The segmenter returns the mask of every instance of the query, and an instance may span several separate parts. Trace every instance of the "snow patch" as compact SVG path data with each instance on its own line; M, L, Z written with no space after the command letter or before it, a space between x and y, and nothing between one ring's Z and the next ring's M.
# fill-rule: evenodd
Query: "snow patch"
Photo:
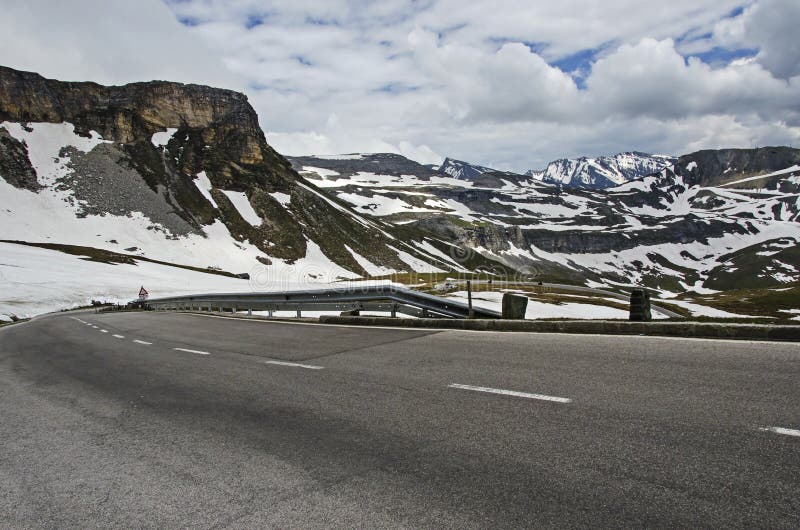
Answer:
M177 132L178 128L167 128L166 132L158 132L153 134L151 138L151 143L157 148L161 148L166 146L173 137L176 132Z
M290 195L285 193L279 192L274 192L269 194L271 196L284 207L288 207L290 205L291 199Z
M371 276L383 276L393 274L397 272L396 270L375 264L370 261L356 252L347 245L344 245L346 250L351 254L356 262Z
M400 260L407 264L414 272L427 273L431 273L446 272L408 253L390 245L386 246L396 252Z
M260 216L256 213L244 192L231 191L227 190L221 190L228 198L245 221L255 227L257 227L261 225L263 221Z
M205 171L201 171L203 172L198 173L193 182L200 192L208 202L212 204L214 208L218 208L217 204L210 192L213 188L212 184L207 176Z

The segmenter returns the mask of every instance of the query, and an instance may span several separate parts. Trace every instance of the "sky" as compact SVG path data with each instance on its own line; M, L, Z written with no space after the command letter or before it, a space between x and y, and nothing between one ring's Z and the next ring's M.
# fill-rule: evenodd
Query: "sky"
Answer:
M800 144L800 0L673 0L669 2L638 0L492 0L275 0L3 0L4 15L0 21L0 64L64 80L117 84L155 79L200 83L246 92L271 145L285 155L396 152L423 163L437 163L447 156L505 170L539 169L555 158L609 154L630 150L677 155L702 149Z

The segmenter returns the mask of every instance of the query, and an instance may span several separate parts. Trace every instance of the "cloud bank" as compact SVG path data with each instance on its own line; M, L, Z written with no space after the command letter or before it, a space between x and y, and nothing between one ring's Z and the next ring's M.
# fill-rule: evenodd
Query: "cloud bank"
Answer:
M800 143L800 42L793 33L800 22L800 4L794 0L729 1L725 0L677 0L659 5L630 0L611 0L607 2L502 0L492 2L420 1L303 0L263 2L255 0L144 0L137 2L83 0L67 3L10 0L0 27L0 64L39 72L52 77L114 83L160 78L204 83L244 90L257 110L269 141L284 154L394 151L423 162L437 162L445 155L516 171L540 167L553 158L634 150L678 154L704 148Z

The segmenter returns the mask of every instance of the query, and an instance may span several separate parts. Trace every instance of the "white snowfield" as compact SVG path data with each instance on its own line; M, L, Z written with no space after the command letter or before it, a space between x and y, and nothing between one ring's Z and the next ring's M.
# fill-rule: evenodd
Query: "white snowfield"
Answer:
M140 261L134 265L100 263L62 252L18 244L0 243L0 320L11 320L11 314L21 318L87 305L93 300L115 303L125 303L137 298L140 287L144 286L152 298L212 292L254 292L285 291L320 288L320 281L330 279L331 273L316 267L307 267L305 271L319 277L314 281L302 281L303 274L278 276L268 267L255 268L249 280L194 271L172 266ZM380 285L392 283L384 279L358 282L340 282L335 285Z
M701 294L708 291L702 285L712 269L724 264L720 257L753 245L782 241L783 246L800 244L800 194L758 189L742 189L729 187L752 181L754 185L766 177L782 177L789 183L797 183L800 167L794 166L769 174L739 180L726 186L712 187L689 186L676 174L674 187L668 202L656 205L625 206L619 212L626 222L612 226L578 223L575 217L602 218L594 214L599 204L590 193L563 193L555 203L551 194L541 193L543 184L528 182L493 190L502 193L503 198L491 197L492 203L513 209L512 215L480 213L453 199L444 200L433 197L424 202L424 209L403 200L402 196L419 195L437 187L479 190L472 181L452 178L433 178L429 181L410 175L401 177L362 172L348 177L319 174L318 186L339 188L350 185L367 188L361 195L350 190L338 193L338 197L351 204L354 210L377 217L399 214L423 213L427 209L455 216L469 222L483 222L500 226L553 231L614 232L631 239L638 231L661 230L691 215L700 223L723 222L739 227L747 225L745 234L731 229L726 235L700 242L639 245L631 249L600 253L550 253L534 246L495 252L480 247L475 250L491 259L523 258L535 263L555 263L573 269L586 269L604 275L623 272L630 280L626 286L639 285L646 273L682 276L682 269L697 270L701 279L686 289ZM622 197L659 187L661 181L672 177L666 167L658 174L631 181L605 191L611 196ZM775 262L767 272L781 282L798 281L800 275L792 264ZM635 154L620 154L615 162L617 168L645 163ZM647 163L660 168L669 157L654 155ZM507 222L516 217L534 218L535 222L523 225ZM595 159L580 159L569 163L595 164ZM665 291L661 296L672 297L678 294ZM696 167L696 163L688 163L687 170ZM398 223L406 222L406 217L398 217ZM634 261L642 266L632 268ZM533 174L532 179L543 178Z
M94 131L88 138L77 135L72 124L30 123L27 129L18 123L2 122L0 126L27 145L31 162L44 189L34 192L12 186L0 176L0 225L3 239L84 246L124 253L132 253L167 262L204 268L212 267L236 273L251 272L254 266L267 269L271 277L288 278L298 282L323 282L359 278L358 274L340 267L327 257L315 243L309 243L306 257L289 264L284 260L270 256L247 241L240 242L233 238L225 225L219 220L203 227L203 234L177 236L139 212L133 212L126 216L100 215L77 216L79 209L71 190L59 188L59 180L71 172L69 156L59 156L64 147L72 146L83 152L88 152L105 141ZM221 189L245 220L256 227L263 223L244 193ZM199 172L193 182L213 208L219 208L211 193L213 186L205 172ZM359 217L314 189L306 188L364 225L380 229L373 221ZM153 134L152 143L158 146L165 146L176 130ZM276 193L272 196L286 207L291 199L287 194ZM258 257L270 260L271 266L259 265ZM414 272L428 271L430 267L426 264Z

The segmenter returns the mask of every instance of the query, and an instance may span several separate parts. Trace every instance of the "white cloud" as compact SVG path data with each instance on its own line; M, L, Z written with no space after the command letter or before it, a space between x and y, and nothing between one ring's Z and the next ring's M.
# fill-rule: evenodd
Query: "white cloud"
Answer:
M761 0L743 11L740 16L720 21L716 26L714 32L719 42L724 45L757 47L760 51L757 56L758 62L779 78L787 79L800 74L800 40L797 35L797 30L800 25L800 3L796 0Z
M167 7L158 0L139 0L132 2L117 0L71 0L67 2L42 0L4 0L0 22L0 64L22 70L35 71L47 77L73 81L90 80L105 84L116 84L157 79L210 84L227 88L244 88L244 79L223 66L221 59L208 45L176 20Z
M160 78L242 88L256 109L271 144L286 154L386 151L400 153L423 162L437 162L443 154L505 169L523 170L562 156L607 153L631 149L676 153L702 148L800 142L800 41L792 37L800 18L797 0L756 0L735 17L729 15L743 0L676 0L655 4L638 0L587 1L501 0L492 1L430 0L425 2L346 0L167 0L168 7L155 0L137 2L90 0L64 2L9 0L0 23L0 63L62 79L116 83ZM721 46L728 49L753 48L756 56L731 60L712 51ZM561 70L580 70L579 80Z
M635 45L624 45L607 57L598 60L586 82L590 105L602 118L604 113L614 113L629 117L646 116L665 119L673 119L711 114L723 114L738 115L756 113L765 120L780 119L795 121L800 110L800 82L789 83L775 78L758 64L748 61L736 63L722 68L713 68L693 56L686 60L676 51L672 40L644 39Z

